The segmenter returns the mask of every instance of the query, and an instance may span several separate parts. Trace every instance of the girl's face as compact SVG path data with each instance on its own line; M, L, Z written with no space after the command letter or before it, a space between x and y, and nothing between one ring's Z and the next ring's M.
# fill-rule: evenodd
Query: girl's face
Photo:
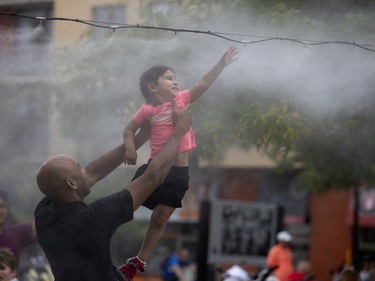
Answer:
M175 74L171 70L167 70L164 74L159 77L157 85L154 85L154 93L156 98L161 104L172 100L177 96L180 91L180 87L177 81L176 80Z
M9 266L3 263L0 263L0 281L10 281L12 279L16 276L16 271L11 269Z

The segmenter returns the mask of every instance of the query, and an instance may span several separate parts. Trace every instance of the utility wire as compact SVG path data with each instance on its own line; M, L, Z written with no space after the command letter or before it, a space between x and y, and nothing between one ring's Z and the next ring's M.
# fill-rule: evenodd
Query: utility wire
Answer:
M217 37L228 41L245 45L277 40L287 41L297 43L306 46L314 46L330 44L336 44L349 45L363 49L368 51L375 52L375 44L366 44L347 41L335 40L321 41L315 40L299 39L283 37L272 37L255 35L245 34L227 33L221 32L186 29L166 27L162 27L146 25L136 24L135 25L129 24L114 23L67 18L61 17L52 17L32 16L23 14L8 12L0 12L0 15L19 17L21 17L39 21L40 23L43 21L67 21L74 22L91 26L98 28L109 29L114 31L118 29L144 29L166 31L172 32L176 35L179 33L191 33L208 35ZM234 38L236 37L246 37L259 38L255 40L239 40Z

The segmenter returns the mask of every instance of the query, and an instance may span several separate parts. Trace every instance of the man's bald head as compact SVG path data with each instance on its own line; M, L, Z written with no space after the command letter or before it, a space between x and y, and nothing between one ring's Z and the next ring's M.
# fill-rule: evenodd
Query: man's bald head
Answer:
M73 158L69 156L65 155L57 155L46 160L39 169L37 173L36 178L37 184L41 192L55 200L62 194L67 187L67 179L76 173L78 167L78 162Z

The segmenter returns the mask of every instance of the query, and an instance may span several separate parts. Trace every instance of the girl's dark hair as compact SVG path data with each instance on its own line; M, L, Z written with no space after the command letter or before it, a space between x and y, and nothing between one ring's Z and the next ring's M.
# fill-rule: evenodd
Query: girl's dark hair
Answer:
M157 65L152 67L143 73L140 78L140 88L142 95L145 99L148 104L151 101L148 89L148 83L152 83L157 84L159 77L163 75L166 71L170 70L174 73L176 72L171 68L167 66L159 65Z
M0 268L4 268L4 264L5 266L9 266L12 270L16 270L17 269L15 257L13 253L10 249L6 248L0 248Z

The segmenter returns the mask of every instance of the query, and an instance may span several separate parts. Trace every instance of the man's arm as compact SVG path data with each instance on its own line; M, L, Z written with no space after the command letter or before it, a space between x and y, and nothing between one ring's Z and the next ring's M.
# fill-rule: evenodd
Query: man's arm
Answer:
M237 51L235 47L231 46L223 55L219 61L220 62L216 63L212 69L202 77L200 81L190 89L190 98L192 103L200 97L213 83L221 73L225 67L234 61L238 59L234 57L237 55Z
M133 206L135 211L153 191L163 182L170 170L174 162L180 142L182 138L192 125L192 121L190 109L190 104L187 105L179 111L177 110L175 101L172 101L172 114L174 125L174 132L163 149L153 158L144 174L129 184L127 188L131 194L133 199Z
M106 176L119 166L123 162L125 153L125 147L123 143L110 151L104 154L95 160L91 162L85 167L87 178L87 183L89 187L93 186L96 182L100 180ZM135 136L135 144L137 150L140 147L149 139L150 133L150 128L147 126L141 128L140 132Z
M278 265L277 254L277 248L273 247L272 246L268 253L266 260L266 263L267 267L272 267Z

